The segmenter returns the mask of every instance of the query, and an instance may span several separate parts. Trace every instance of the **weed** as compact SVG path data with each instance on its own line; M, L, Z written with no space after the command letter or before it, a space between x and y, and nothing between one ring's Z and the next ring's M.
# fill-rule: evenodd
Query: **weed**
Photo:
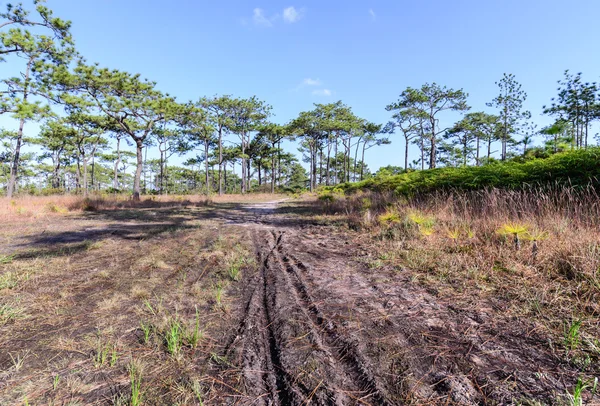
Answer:
M222 356L215 352L211 352L210 355L210 359L214 362L219 365L228 365L229 363L226 357L224 356Z
M457 244L461 234L461 230L459 228L455 227L447 230L446 233L447 236Z
M143 334L143 342L144 344L148 344L150 337L152 329L152 328L151 324L142 322L140 324Z
M13 255L0 255L0 265L8 264L12 262L14 260L15 256Z
M573 389L573 393L567 393L567 397L569 401L571 406L583 406L583 397L584 391L589 389L593 398L597 390L598 383L598 379L597 377L592 380L583 381L580 377L577 382L577 383Z
M407 216L409 220L420 226L431 227L435 224L435 218L426 215L418 211L414 210L413 210L409 212Z
M507 223L502 225L497 231L498 234L503 235L509 235L513 236L514 240L515 249L518 250L520 249L520 237L528 232L528 226L520 223L516 223Z
M22 316L24 310L16 306L8 304L0 304L0 326L5 324Z
M533 262L537 262L537 256L539 249L538 242L544 240L548 238L549 232L537 229L533 229L528 231L523 235L523 239L527 240L532 241L532 258Z
M17 372L23 367L25 359L30 351L25 351L25 352L17 354L16 356L13 356L13 354L9 353L9 356L11 359L15 372Z
M192 383L191 389L199 403L202 406L204 405L203 400L203 395L200 383L198 380L194 379Z
M20 274L13 272L6 272L0 276L0 290L5 289L13 289L18 286L20 282L29 280L31 274L27 273Z
M224 288L221 284L217 284L215 287L215 300L217 305L220 306L222 302L222 299Z
M118 359L117 347L113 344L109 343L101 344L103 343L98 342L94 359L94 366L99 367L106 365L113 367L115 366Z
M228 274L229 278L233 281L238 281L240 277L241 272L241 268L239 263L237 261L235 262L229 266L228 270Z
M395 224L401 223L402 220L400 215L397 210L393 207L389 207L386 211L385 213L381 214L378 218L378 222L382 225L390 227L391 226Z
M181 346L183 334L181 323L177 319L171 320L171 322L165 334L165 341L167 346L167 350L169 354L173 355L177 355L179 353Z
M132 361L128 366L131 388L130 406L137 406L141 405L142 399L141 387L142 379L142 375L140 366L136 362Z
M195 322L194 327L191 332L185 332L186 340L192 348L196 348L198 344L204 337L203 331L200 328L200 322L198 309L196 306L195 318Z
M574 319L568 326L565 323L564 339L564 343L566 351L574 351L579 345L581 340L580 336L580 332L582 321Z
M53 391L56 391L58 388L60 381L60 374L59 376L58 374L53 377Z

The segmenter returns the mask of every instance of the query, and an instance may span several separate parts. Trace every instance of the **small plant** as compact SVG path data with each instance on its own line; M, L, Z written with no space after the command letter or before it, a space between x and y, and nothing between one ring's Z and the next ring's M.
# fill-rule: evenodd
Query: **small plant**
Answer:
M464 229L464 233L466 237L470 240L474 238L475 237L475 233L471 228L470 226L465 226Z
M12 262L13 261L15 256L13 255L0 255L0 265L8 264Z
M23 311L21 308L8 304L0 304L0 326L1 326L9 322L18 318L22 315Z
M56 391L58 388L60 380L60 374L59 376L58 374L53 377L53 391Z
M538 242L547 239L549 235L549 232L537 229L528 230L523 236L523 240L524 239L532 241L532 258L534 262L537 260L537 254L539 249L538 246Z
M143 342L144 344L148 344L150 337L152 329L152 328L151 324L142 322L140 324L143 334Z
M108 343L102 344L99 342L97 346L96 353L94 357L94 363L96 367L100 367L108 364L109 366L114 367L118 359L118 355L116 345Z
M427 225L420 225L418 226L419 230L423 236L427 237L433 234L435 230L433 226Z
M507 223L501 226L497 231L499 235L509 235L513 236L514 240L515 249L518 250L520 249L520 237L528 232L528 226L520 223Z
M229 278L233 281L238 281L240 277L241 269L240 265L238 261L235 262L229 266L228 270L228 274Z
M13 364L13 369L17 372L23 367L25 359L28 355L28 351L25 351L24 353L13 356L13 354L9 353L9 357L10 357Z
M455 227L450 229L449 228L446 232L446 235L452 240L456 243L458 243L458 241L461 235L461 231L459 228Z
M192 388L191 386L192 391L196 397L200 405L200 406L204 406L203 399L203 395L200 383L198 380L194 379L192 383Z
M578 319L574 319L569 325L565 325L564 340L565 349L568 351L574 351L579 345L581 340L580 336L580 332L582 321Z
M215 300L217 305L220 306L222 302L222 298L224 289L222 285L221 284L217 284L215 288Z
M27 281L30 277L30 273L19 274L12 272L6 272L0 276L0 290L5 289L13 289L18 286L21 281Z
M137 406L141 405L142 397L141 389L142 377L141 370L139 366L133 361L128 366L131 388L130 406Z
M401 223L402 220L400 215L397 210L393 207L389 207L386 211L386 212L378 216L378 222L382 225L390 227L391 225Z
M196 348L199 342L203 339L204 335L200 327L200 321L199 312L196 306L195 318L195 322L194 327L191 332L186 332L186 340L192 348Z
M165 339L168 353L172 355L177 355L180 351L182 340L182 332L183 334L181 323L177 319L171 320L171 322L165 334Z
M569 400L571 406L583 406L583 395L584 391L589 389L592 397L596 394L597 389L598 385L598 379L597 377L592 380L583 381L580 377L577 382L577 383L573 389L573 393L567 393L567 397Z
M420 232L423 236L431 236L434 232L435 218L431 216L428 216L416 210L412 210L407 215L408 219L417 225Z
M69 211L66 208L59 206L53 202L49 202L46 206L46 208L49 212L54 213L65 213Z

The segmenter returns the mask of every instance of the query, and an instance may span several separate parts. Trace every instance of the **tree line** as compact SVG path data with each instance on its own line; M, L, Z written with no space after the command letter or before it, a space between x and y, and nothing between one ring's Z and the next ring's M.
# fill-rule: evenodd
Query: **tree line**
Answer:
M0 114L10 115L17 123L17 130L0 130L0 181L9 198L20 188L26 190L28 185L52 191L75 191L85 194L92 190L131 190L135 201L144 193L245 193L255 190L274 192L282 188L295 190L362 180L372 175L365 163L365 152L371 148L391 143L392 134L404 140L403 166L387 168L394 171L433 168L438 166L483 165L496 159L498 145L500 161L517 156L541 156L571 148L587 148L591 126L600 116L598 86L566 71L559 84L558 95L543 111L557 119L553 125L538 130L523 106L527 96L513 74L505 74L498 83L498 95L488 103L497 113L469 112L467 93L433 83L417 88L406 87L396 102L386 105L392 119L386 124L375 123L357 116L350 107L340 102L319 104L285 124L272 122L272 106L255 97L239 98L229 95L217 95L183 103L157 88L157 84L138 75L89 63L77 52L71 33L71 22L55 17L43 1L35 0L33 12L20 5L7 5L5 12L0 14L0 63L8 63L18 74L2 80L3 88L0 93ZM459 113L462 117L449 128L440 125L445 112ZM300 158L283 150L286 140L298 142ZM532 147L533 138L541 134L547 137L543 147ZM167 164L174 155L188 157L180 166ZM27 131L33 121L40 123L41 130L32 137ZM421 155L409 163L409 148L415 144ZM39 153L23 153L25 145L36 146ZM158 158L147 159L149 148L158 153Z

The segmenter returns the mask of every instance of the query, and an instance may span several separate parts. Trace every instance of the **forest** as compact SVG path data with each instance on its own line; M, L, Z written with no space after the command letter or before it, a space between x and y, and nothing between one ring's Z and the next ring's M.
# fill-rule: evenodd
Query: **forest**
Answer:
M14 124L0 132L0 181L5 195L71 193L86 195L92 192L132 193L135 200L142 194L211 194L314 190L318 187L365 180L373 176L444 167L484 166L498 162L543 159L560 152L584 149L593 144L592 126L600 116L599 90L596 82L586 82L581 73L574 74L567 71L558 83L558 94L544 108L544 113L554 118L554 124L539 129L523 104L528 96L513 74L505 74L497 83L499 93L486 104L493 113L477 111L485 106L472 107L468 103L468 94L462 89L452 89L433 83L403 90L396 101L385 105L391 120L386 123L375 123L355 115L350 107L342 102L318 104L287 123L272 122L272 106L256 97L240 98L230 95L201 96L195 101L182 102L159 88L156 83L141 76L89 63L78 53L71 32L71 22L55 17L50 9L40 2L32 13L21 5L8 7L2 15L2 63L8 65L16 76L4 78L0 112ZM374 173L365 164L365 151L392 143L402 154L402 159L384 166ZM448 127L442 125L445 112L455 112L460 119ZM409 162L409 148L417 148L418 158ZM297 152L282 147L288 140ZM168 164L175 157L178 164Z

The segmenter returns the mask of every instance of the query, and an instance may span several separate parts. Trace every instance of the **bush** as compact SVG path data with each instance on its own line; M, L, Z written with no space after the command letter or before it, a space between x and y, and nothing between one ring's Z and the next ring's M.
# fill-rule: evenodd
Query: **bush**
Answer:
M337 186L334 190L342 190L346 193L350 193L360 190L368 190L380 192L393 191L398 195L411 196L420 193L449 190L477 190L494 188L503 189L519 189L551 183L575 186L586 186L591 183L597 186L600 181L600 146L583 150L560 153L545 159L538 158L522 163L517 162L491 163L480 167L444 168L411 172L390 176L381 176L355 183L347 183Z

